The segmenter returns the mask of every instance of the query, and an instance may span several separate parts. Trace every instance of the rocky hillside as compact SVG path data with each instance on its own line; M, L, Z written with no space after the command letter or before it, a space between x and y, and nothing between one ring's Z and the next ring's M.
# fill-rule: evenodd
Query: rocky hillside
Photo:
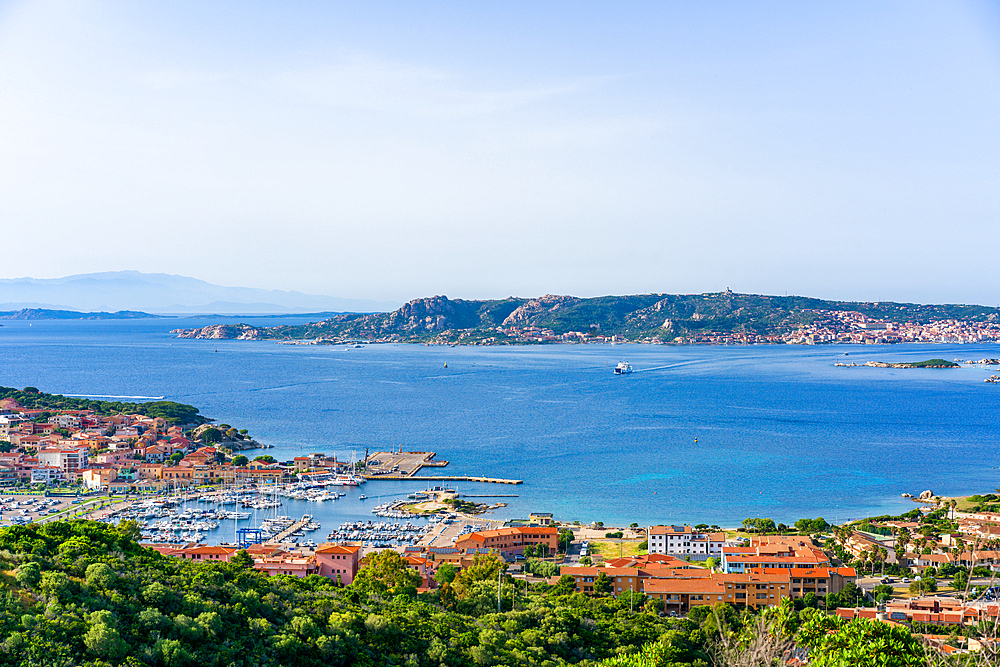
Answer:
M802 325L824 319L820 311L851 311L887 321L920 323L949 318L971 321L999 321L998 309L979 306L841 302L808 298L737 294L729 291L696 295L651 294L586 298L552 295L529 299L512 297L486 301L453 300L443 296L415 299L394 312L367 314L341 314L309 325L256 327L244 324L214 325L197 329L179 329L172 332L182 338L269 340L318 340L325 343L352 340L415 342L515 342L525 328L536 327L557 336L574 331L593 336L622 336L629 340L656 339L666 341L693 334L740 333L764 336L782 335Z

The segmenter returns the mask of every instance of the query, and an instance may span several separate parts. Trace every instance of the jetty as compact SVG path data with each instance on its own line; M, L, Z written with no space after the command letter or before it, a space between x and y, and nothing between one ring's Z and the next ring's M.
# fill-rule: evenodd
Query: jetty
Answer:
M278 533L274 538L268 540L268 543L279 543L283 541L306 526L312 518L307 515L292 524L287 528Z
M408 475L362 475L366 480L393 481L467 481L487 483L518 485L523 483L523 480L472 476L421 476L417 477Z

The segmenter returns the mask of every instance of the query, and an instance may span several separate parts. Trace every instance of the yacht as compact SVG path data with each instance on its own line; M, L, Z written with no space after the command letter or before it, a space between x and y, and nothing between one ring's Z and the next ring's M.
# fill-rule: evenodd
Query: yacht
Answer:
M629 374L633 372L632 366L626 361L621 361L615 368L614 373L617 375Z

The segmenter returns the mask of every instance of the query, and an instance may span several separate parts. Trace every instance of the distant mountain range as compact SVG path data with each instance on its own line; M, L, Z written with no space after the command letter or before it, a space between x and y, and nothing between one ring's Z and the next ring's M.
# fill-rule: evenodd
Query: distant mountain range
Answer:
M0 320L110 320L158 318L160 316L138 311L98 312L82 312L78 311L27 308L14 311L0 311Z
M616 335L631 341L654 340L666 342L707 333L777 336L826 318L816 311L857 312L871 318L891 322L923 323L945 319L958 319L973 322L1000 322L1000 309L973 305L932 305L830 301L804 297L736 294L728 292L693 295L654 294L584 298L551 295L535 298L510 298L490 301L452 300L444 296L416 299L393 312L370 314L341 314L309 325L260 327L243 324L223 325L176 331L179 336L189 338L276 340L315 339L341 340L360 339L390 342L510 342L516 338L501 330L534 327L558 335L575 332L606 337Z
M55 279L18 278L14 279L0 279L0 311L42 310L61 311L97 311L101 312L134 311L162 314L278 314L332 312L384 312L398 308L399 302L382 302L305 294L300 292L219 286L193 278L164 274L150 274L133 271L120 271L74 275Z

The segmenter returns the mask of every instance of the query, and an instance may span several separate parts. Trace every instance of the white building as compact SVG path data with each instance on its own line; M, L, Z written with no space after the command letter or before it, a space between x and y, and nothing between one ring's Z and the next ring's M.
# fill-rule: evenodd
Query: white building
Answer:
M81 424L81 418L75 415L63 414L57 414L59 415L54 415L48 419L48 423L52 424L58 427L67 429L72 428L80 428Z
M77 472L87 467L89 447L59 447L40 449L37 453L37 457L41 465L58 467L68 479L75 479Z
M725 541L725 533L704 533L696 531L691 526L649 526L647 530L648 552L682 557L687 556L694 560L704 560L712 556L721 556Z
M59 467L41 465L31 469L31 484L43 483L48 484L62 479L63 475L62 471Z

